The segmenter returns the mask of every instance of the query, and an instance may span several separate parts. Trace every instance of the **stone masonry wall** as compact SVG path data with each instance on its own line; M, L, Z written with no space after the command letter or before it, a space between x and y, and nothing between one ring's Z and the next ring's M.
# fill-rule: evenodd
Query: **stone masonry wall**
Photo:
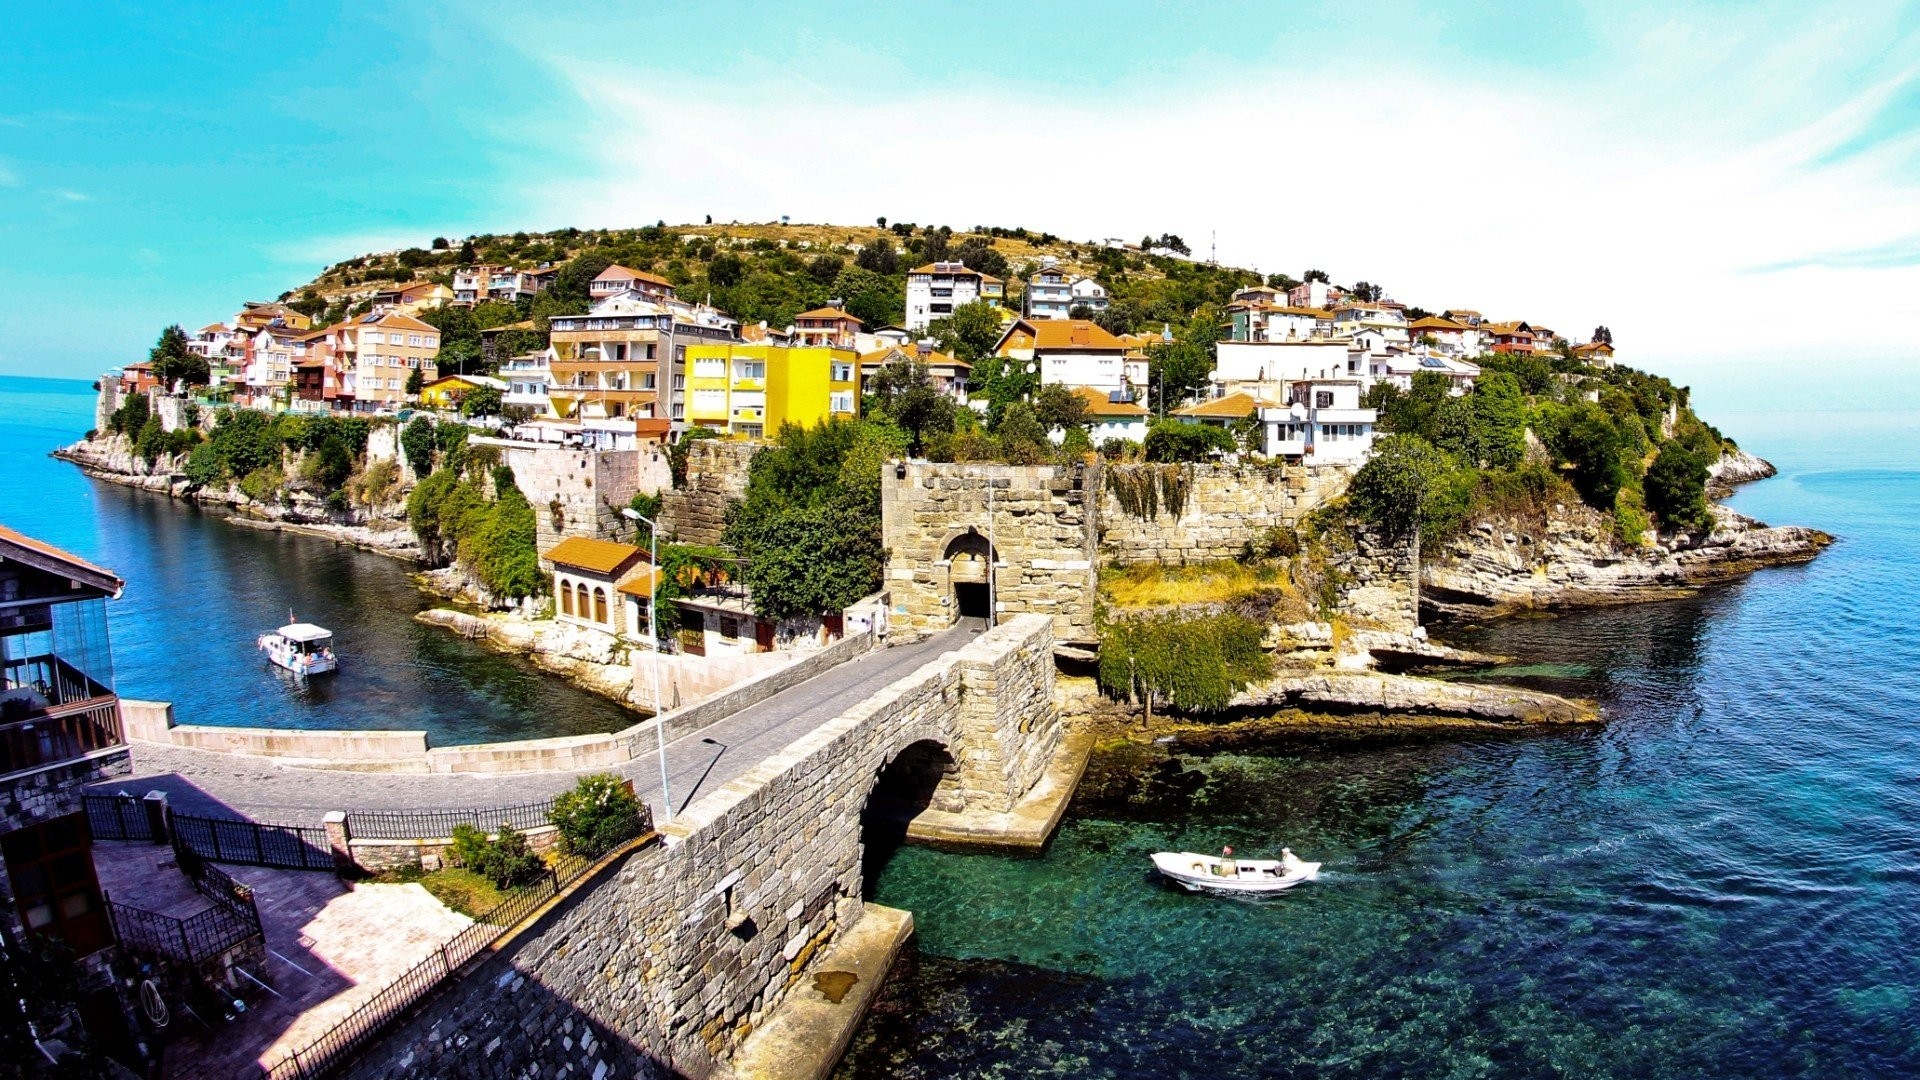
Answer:
M1419 546L1417 534L1408 541L1391 541L1370 532L1355 532L1352 545L1343 545L1329 554L1327 562L1334 574L1337 596L1336 613L1359 625L1410 632L1419 626Z
M689 443L686 482L681 488L666 491L663 502L663 519L669 533L686 543L719 544L728 503L745 495L750 460L763 444L753 441L712 439Z
M1037 613L1051 617L1055 639L1071 642L1093 642L1096 577L1094 554L1100 467L1026 466L910 462L902 478L889 466L882 479L883 542L889 554L888 585L893 597L893 632L920 635L953 625L959 614L953 582L985 578L960 577L977 569L948 558L954 546L993 544L995 597L1000 614Z
M1183 467L1189 484L1186 505L1177 515L1163 505L1150 521L1125 511L1110 481L1113 474L1134 474L1167 467L1151 465L1107 465L1099 499L1099 556L1108 564L1146 563L1179 564L1239 559L1249 545L1275 527L1292 527L1321 504L1344 491L1353 469L1345 466L1312 465L1308 466L1202 464Z
M567 536L609 539L629 539L635 530L619 513L638 492L653 493L669 482L670 473L663 450L600 451L547 444L516 443L502 440L490 442L501 449L503 463L513 469L516 482L536 510L537 548L543 554Z
M862 810L881 772L900 751L923 739L962 749L961 778L996 790L968 791L987 806L1024 793L1039 777L1046 761L1025 745L1005 763L973 753L1022 730L1039 742L1058 729L1051 707L1051 623L1045 618L1014 619L904 678L694 804L662 829L667 843L635 854L610 877L575 897L362 1056L351 1075L383 1078L427 1075L468 1077L725 1075L734 1052L794 985L809 976L816 956L862 915Z

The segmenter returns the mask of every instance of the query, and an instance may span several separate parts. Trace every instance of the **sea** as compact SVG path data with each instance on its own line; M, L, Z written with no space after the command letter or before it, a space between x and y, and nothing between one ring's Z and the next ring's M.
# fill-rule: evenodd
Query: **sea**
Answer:
M524 659L495 654L444 629L414 622L412 616L438 602L415 586L409 563L321 539L234 524L227 515L162 495L86 478L76 466L47 455L82 438L94 424L95 393L88 382L0 376L0 522L115 571L126 583L124 596L108 608L115 686L122 697L172 702L177 723L252 727L425 730L434 746L614 731L634 723L637 714L536 669ZM304 683L266 663L255 640L296 617L333 630L343 664L337 675Z
M918 944L895 970L839 1073L842 1077L1483 1076L1920 1076L1920 412L1767 412L1710 417L1782 473L1739 491L1731 505L1764 521L1821 527L1839 540L1809 566L1774 569L1688 599L1505 623L1441 637L1515 659L1491 677L1601 701L1605 725L1525 734L1304 740L1177 760L1178 776L1078 800L1043 858L1016 859L901 849L878 879L876 902L913 911ZM1187 893L1154 879L1148 857L1157 850L1217 851L1225 844L1252 858L1287 847L1326 866L1317 882L1256 902Z

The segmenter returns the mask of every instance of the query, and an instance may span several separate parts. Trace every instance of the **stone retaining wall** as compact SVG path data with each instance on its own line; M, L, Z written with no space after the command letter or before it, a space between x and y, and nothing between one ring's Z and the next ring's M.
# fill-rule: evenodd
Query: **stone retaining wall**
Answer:
M576 896L363 1055L353 1075L376 1077L447 1075L501 1078L566 1066L581 1075L725 1075L740 1044L817 965L819 954L857 922L863 912L860 815L880 773L903 749L927 739L955 748L967 803L1010 804L1038 781L1060 731L1051 706L1051 619L1025 615L986 633L963 649L937 659L711 793L660 829L668 843L633 855L615 876ZM994 747L1013 751L996 761Z
M1104 563L1119 565L1139 563L1184 564L1238 559L1276 528L1290 529L1327 500L1343 492L1354 470L1346 466L1312 465L1242 464L1154 465L1107 465L1099 496L1099 555ZM1178 513L1163 505L1150 520L1126 511L1115 489L1116 478L1149 476L1158 470L1179 470L1187 489L1185 504Z

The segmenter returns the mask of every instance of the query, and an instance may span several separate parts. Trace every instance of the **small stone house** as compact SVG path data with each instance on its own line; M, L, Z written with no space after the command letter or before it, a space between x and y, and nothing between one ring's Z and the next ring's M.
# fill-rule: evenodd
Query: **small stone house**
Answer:
M627 613L620 586L634 580L651 580L647 551L629 544L581 537L567 537L545 554L552 565L556 620L617 635L626 631Z

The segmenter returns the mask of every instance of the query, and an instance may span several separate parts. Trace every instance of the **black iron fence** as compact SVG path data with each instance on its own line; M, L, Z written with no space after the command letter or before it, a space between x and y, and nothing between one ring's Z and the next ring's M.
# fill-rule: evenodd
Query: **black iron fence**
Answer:
M143 800L128 795L106 795L86 794L82 799L94 840L155 841L151 826L151 819Z
M196 816L176 813L169 816L174 845L207 860L286 869L333 871L335 866L324 828L318 827L259 823L250 821Z
M347 814L346 824L349 835L356 839L412 840L450 837L456 825L470 824L491 833L504 823L521 832L548 825L554 801L549 799L541 802L506 807L409 812L373 811L358 811Z
M95 840L172 842L176 849L204 860L288 869L333 871L336 865L323 827L267 823L166 811L159 834L146 801L131 796L87 794L83 801Z
M120 904L108 899L107 905L120 944L130 951L193 965L212 959L262 934L258 914L251 901L238 908L221 903L183 919Z

